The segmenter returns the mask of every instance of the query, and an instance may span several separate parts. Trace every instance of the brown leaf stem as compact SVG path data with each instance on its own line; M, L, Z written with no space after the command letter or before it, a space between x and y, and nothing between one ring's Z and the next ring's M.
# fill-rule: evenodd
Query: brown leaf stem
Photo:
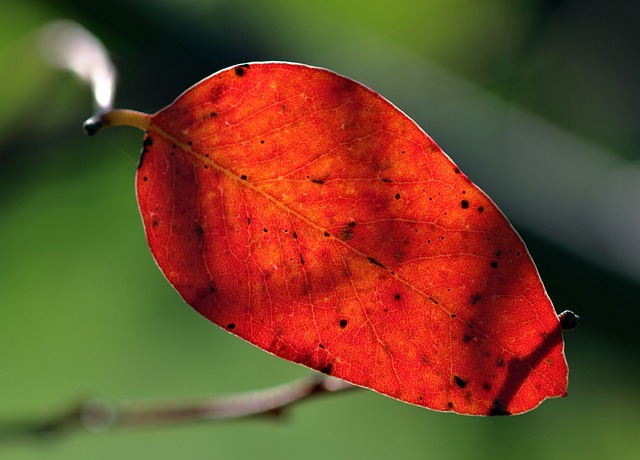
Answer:
M90 118L83 123L83 128L89 136L95 135L100 129L115 126L129 126L137 128L143 131L147 130L150 124L150 115L145 113L127 109L114 109L105 112L99 113Z

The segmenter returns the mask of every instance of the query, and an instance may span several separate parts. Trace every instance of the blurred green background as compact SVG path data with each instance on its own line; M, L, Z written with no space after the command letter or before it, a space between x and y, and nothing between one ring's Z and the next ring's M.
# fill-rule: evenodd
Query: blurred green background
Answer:
M90 90L70 75L48 68L38 54L37 30L50 20L65 17L80 22L104 41L121 72L116 106L153 112L168 104L186 88L222 67L253 60L291 60L327 67L371 86L413 117L504 210L525 239L557 310L574 309L584 320L577 331L566 335L566 351L571 371L568 398L547 401L535 411L513 418L482 419L437 413L403 404L365 390L306 402L279 421L259 420L100 434L83 433L42 442L2 442L0 459L347 458L510 458L531 459L638 458L640 454L640 409L638 335L640 284L640 4L631 1L437 0L352 1L248 0L112 0L108 2L3 0L0 16L0 419L47 414L91 395L113 400L166 398L246 390L277 384L307 373L305 369L270 356L210 325L184 304L163 279L147 251L135 202L133 179L141 143L140 132L126 128L107 131L89 140L80 130L81 122L92 113Z

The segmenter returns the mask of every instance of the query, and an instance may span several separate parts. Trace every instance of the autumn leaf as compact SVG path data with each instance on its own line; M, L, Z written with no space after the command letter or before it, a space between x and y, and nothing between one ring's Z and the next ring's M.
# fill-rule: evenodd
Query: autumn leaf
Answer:
M154 116L118 110L102 115L104 125L131 124L147 131L136 180L138 201L149 246L160 269L188 304L220 327L275 355L406 402L437 410L476 415L507 415L529 411L546 398L566 395L567 370L559 321L525 245L499 209L414 122L384 98L359 83L323 69L288 63L252 63L224 69L195 85Z

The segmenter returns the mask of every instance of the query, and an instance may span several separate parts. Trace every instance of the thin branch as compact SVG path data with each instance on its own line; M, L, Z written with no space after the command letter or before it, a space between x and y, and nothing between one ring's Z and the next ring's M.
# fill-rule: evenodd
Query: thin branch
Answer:
M208 421L225 421L250 418L268 415L280 415L287 409L295 404L315 396L334 394L346 390L358 388L344 381L328 376L314 375L274 387L248 392L176 402L125 402L114 404L102 400L92 399L43 419L32 419L0 423L0 442L11 440L48 438L79 431L102 432L120 429L145 428Z

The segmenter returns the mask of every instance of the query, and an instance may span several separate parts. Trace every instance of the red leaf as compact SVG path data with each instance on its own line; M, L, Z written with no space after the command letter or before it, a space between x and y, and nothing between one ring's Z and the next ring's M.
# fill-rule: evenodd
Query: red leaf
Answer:
M477 415L517 414L534 408L545 398L566 395L567 373L560 323L522 240L492 201L476 187L413 121L376 93L355 82L326 70L288 63L255 63L222 70L194 86L169 106L151 117L137 179L138 200L150 249L163 273L188 304L219 326L273 354L407 402L438 410Z

